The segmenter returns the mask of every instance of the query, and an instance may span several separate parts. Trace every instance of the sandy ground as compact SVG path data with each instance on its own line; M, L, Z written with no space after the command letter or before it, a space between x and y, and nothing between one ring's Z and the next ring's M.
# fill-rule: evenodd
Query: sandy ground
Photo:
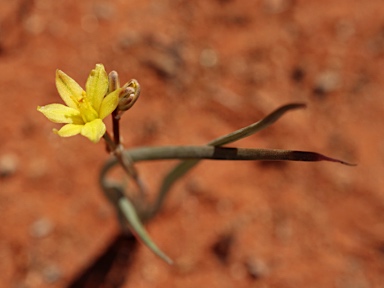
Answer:
M2 0L0 4L0 199L0 255L1 287L31 288L36 287L323 287L350 288L384 287L384 212L383 173L384 147L382 143L384 104L384 4L381 0L351 1L258 0L172 1L94 1ZM37 106L60 101L54 83L55 69L60 68L83 85L95 63L103 63L108 71L117 70L123 82L135 77L142 86L141 99L122 119L124 146L201 144L258 120L281 105L291 102L306 102L307 109L289 113L270 128L238 143L237 147L254 147L311 150L359 164L354 168L332 163L203 162L175 186L163 210L147 227L154 240L177 263L171 267L157 258L143 245L121 236L113 210L104 198L97 183L99 169L108 158L103 143L93 144L83 137L60 138L51 131L61 126L49 122L35 110ZM153 193L172 162L138 165L140 173Z

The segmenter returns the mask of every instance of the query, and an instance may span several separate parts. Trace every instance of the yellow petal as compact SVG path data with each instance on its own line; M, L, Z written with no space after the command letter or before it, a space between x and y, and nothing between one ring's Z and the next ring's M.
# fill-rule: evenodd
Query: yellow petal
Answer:
M78 101L83 97L84 91L75 80L74 80L66 74L60 70L56 70L56 86L59 93L66 105L72 108L78 108Z
M90 140L95 143L99 142L99 141L106 131L106 127L102 120L100 119L96 119L92 121L87 123L82 127L81 134L82 135L86 137Z
M96 67L91 72L87 80L86 85L86 96L93 107L99 113L100 106L105 95L106 95L108 88L108 76L103 65L101 64L96 64Z
M107 95L102 101L99 113L99 118L102 119L111 114L116 108L119 102L119 95L122 89L123 88L120 88Z
M59 130L54 129L53 131L57 134L62 137L68 137L76 135L80 133L81 133L82 129L84 125L70 124L66 124Z
M61 104L48 104L50 105L43 106L39 106L38 105L37 110L42 113L51 121L55 123L63 123L82 124L84 123L81 116L79 111L77 109L71 108Z

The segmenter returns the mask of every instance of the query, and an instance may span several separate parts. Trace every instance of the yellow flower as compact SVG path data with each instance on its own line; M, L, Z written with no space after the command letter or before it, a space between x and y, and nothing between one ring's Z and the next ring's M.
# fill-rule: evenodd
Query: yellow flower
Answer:
M54 129L53 131L62 137L68 137L80 134L86 137L93 142L97 143L106 132L106 127L102 120L113 112L118 106L120 89L113 91L107 95L108 89L108 77L103 64L97 64L95 68L91 72L86 83L86 91L83 90L76 81L60 70L56 70L56 87L62 99L66 105L60 104L51 104L44 106L38 106L37 110L44 114L49 120L55 123L61 123L66 124L59 130Z

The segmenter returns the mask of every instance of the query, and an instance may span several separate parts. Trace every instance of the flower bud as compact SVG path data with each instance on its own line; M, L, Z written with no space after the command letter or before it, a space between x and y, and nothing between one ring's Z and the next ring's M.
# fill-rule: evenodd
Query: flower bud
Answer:
M108 76L109 86L109 94L120 87L118 73L115 71L111 71Z
M120 98L118 106L118 110L124 112L122 111L126 111L129 109L134 105L138 98L140 94L140 86L136 79L132 79L131 81L127 83L122 87L122 91L120 93L119 98Z

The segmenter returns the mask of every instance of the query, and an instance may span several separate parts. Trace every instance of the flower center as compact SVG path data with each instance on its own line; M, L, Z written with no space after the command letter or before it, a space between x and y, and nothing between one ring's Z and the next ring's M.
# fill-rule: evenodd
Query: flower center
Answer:
M82 97L78 100L78 104L80 113L83 120L86 123L90 122L98 118L99 118L99 116L95 109L93 108L91 104L88 100L85 93L83 93Z

